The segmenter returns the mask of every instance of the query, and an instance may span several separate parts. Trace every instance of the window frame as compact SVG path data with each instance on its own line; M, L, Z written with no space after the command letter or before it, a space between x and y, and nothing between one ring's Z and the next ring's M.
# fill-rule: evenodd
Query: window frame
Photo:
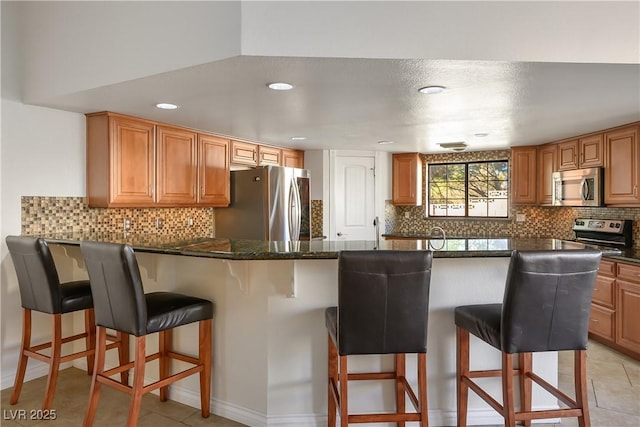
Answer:
M425 216L428 218L443 219L454 219L503 220L509 218L510 196L510 164L508 159L494 159L492 160L476 160L466 161L427 163L425 172L425 197L426 201L425 206ZM469 216L469 166L473 164L482 164L484 163L504 163L506 166L506 179L504 180L507 184L506 196L507 208L504 216ZM430 170L431 166L448 166L451 165L464 165L465 172L464 187L465 200L464 215L430 215L431 200L430 191L431 187L430 180L431 175Z

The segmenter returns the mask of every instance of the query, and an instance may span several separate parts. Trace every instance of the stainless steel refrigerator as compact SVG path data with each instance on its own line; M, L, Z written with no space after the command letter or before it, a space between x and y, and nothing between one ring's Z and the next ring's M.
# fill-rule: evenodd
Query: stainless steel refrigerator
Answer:
M275 241L310 240L311 234L309 188L310 172L303 169L273 166L265 166L252 169L231 172L231 202L229 208L215 209L215 237Z

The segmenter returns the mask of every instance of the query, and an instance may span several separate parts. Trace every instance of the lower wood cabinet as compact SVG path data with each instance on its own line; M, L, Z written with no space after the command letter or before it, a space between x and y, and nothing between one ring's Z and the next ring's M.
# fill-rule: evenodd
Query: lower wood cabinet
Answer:
M589 332L591 337L635 358L640 360L640 265L612 261L602 259L594 291L591 309Z

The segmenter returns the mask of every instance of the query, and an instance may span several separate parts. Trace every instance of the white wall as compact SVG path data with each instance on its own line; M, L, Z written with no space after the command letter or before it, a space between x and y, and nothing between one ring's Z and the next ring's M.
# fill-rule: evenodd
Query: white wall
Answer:
M2 128L1 132L0 203L0 302L2 321L0 327L2 380L0 388L11 387L15 372L21 332L20 298L14 270L5 243L6 235L21 234L21 196L31 195L68 196L85 196L85 122L84 115L26 105L19 102L3 98L1 106ZM46 316L34 315L34 339L48 335L49 329ZM37 363L30 362L29 368L37 367Z
M80 90L102 86L218 60L240 54L240 4L236 2L145 2L21 2L22 13L20 25L24 39L25 63L25 101L33 103L47 96L70 93Z
M640 56L639 46L640 32L638 25L640 6L639 2L579 1L547 2L537 1L421 1L399 2L388 1L320 2L258 2L242 2L242 55L379 58L407 58L512 61L638 63ZM606 29L607 38L593 28Z

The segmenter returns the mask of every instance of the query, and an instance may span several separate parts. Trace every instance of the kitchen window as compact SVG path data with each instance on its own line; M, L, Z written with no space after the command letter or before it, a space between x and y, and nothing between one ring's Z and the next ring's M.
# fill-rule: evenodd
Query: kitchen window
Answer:
M433 164L427 165L427 216L432 217L504 218L508 217L508 175L508 160L497 161Z

